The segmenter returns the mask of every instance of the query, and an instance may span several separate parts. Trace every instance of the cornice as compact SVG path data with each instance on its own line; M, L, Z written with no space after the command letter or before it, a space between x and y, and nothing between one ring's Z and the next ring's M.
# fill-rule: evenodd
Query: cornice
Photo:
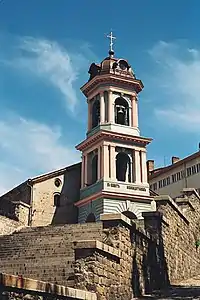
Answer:
M138 94L143 88L144 87L142 81L140 80L129 77L122 76L114 74L106 74L104 75L99 75L95 76L92 80L89 81L81 87L81 90L86 97L96 88L103 83L109 83L111 84L116 83L120 85L126 86L128 88L135 89Z
M104 141L109 141L109 140L113 141L114 139L119 140L125 142L131 142L140 144L143 146L145 146L151 142L153 140L150 138L148 138L137 136L128 135L122 134L115 132L114 132L102 130L99 131L82 142L76 146L76 149L82 151L84 150L93 144L97 142L99 143L101 140Z

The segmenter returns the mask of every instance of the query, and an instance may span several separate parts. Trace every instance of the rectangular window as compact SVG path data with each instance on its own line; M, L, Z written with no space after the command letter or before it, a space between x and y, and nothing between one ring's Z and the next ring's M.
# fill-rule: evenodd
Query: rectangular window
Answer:
M167 186L166 185L166 179L163 179L163 187Z
M162 180L160 180L159 183L159 188L162 188Z
M190 167L188 168L187 169L187 176L191 176L192 171L191 173L191 167Z
M180 180L181 180L181 172L178 172L177 175L177 181Z
M181 173L181 179L185 178L185 170L182 170Z
M153 190L157 190L157 182L153 184Z
M169 175L166 179L167 183L168 186L170 183L170 178Z
M200 164L199 162L196 166L196 171L199 172L200 172Z
M196 165L193 165L192 168L192 174L196 174Z
M173 174L172 177L172 181L173 183L176 182L176 174Z

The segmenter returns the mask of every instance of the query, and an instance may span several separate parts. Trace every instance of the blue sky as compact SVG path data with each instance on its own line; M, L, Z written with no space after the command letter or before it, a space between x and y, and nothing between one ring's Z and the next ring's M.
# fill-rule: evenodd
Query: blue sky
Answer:
M107 56L108 42L104 35L112 28L117 38L115 45L116 56L128 59L137 77L143 81L145 87L139 98L139 121L142 135L154 139L148 150L148 158L155 159L157 166L170 162L171 155L183 157L197 150L199 141L200 109L200 42L199 35L200 21L199 16L200 4L198 0L166 1L154 0L150 1L120 0L101 1L79 0L70 1L62 0L0 0L0 194L27 178L79 161L80 155L74 150L74 146L84 139L87 121L87 108L85 99L79 90L88 78L88 67L93 61L99 62Z

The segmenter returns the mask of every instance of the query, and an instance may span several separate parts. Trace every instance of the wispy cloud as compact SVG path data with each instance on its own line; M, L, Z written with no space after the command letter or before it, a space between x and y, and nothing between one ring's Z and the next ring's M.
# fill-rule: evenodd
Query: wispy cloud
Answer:
M155 114L158 119L168 125L177 126L176 128L183 129L192 132L199 131L200 119L199 117L200 113L200 69L200 50L187 47L185 43L168 43L161 41L153 47L149 53L158 65L156 81L157 87L161 89L162 99L160 99L160 107L158 106L155 110Z
M64 100L65 108L71 112L75 112L75 109L78 103L77 91L76 86L76 82L81 75L81 72L84 67L84 72L88 67L90 58L89 57L92 53L89 44L84 43L78 47L75 51L67 49L58 42L49 40L30 37L16 38L15 36L7 49L1 49L1 52L4 52L0 62L8 65L8 66L16 68L22 72L28 72L49 83L60 92L63 97L59 97Z
M28 120L19 116L11 114L13 115L0 121L0 151L1 155L0 162L0 193L4 192L10 188L31 176L58 168L66 166L79 160L79 153L74 150L74 145L70 146L63 143L62 138L62 132L60 128L51 128L44 124L32 120Z

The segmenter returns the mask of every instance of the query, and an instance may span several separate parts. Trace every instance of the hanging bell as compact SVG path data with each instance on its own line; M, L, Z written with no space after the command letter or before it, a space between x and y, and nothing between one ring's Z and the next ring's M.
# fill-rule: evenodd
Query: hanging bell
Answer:
M118 112L118 113L123 114L124 113L122 109L122 108L121 106Z

